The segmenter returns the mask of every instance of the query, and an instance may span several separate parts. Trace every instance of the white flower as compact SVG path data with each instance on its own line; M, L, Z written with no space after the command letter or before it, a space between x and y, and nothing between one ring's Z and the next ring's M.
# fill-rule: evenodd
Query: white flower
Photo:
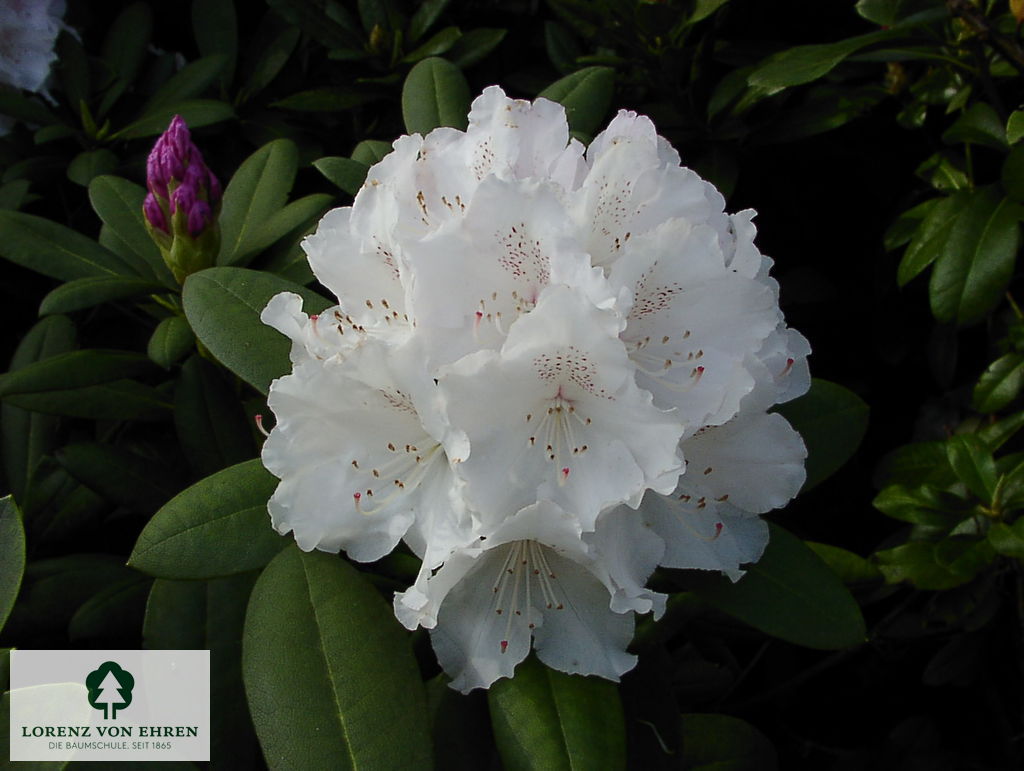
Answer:
M438 658L458 689L469 690L510 675L533 646L542 662L561 670L616 679L634 664L627 652L635 612L661 614L666 599L644 586L656 566L711 569L736 577L763 552L769 530L759 515L785 504L803 484L805 447L796 432L770 407L807 391L807 341L784 325L770 261L754 247L753 211L729 215L719 191L688 169L647 118L623 110L586 150L569 136L563 108L546 100L516 101L492 86L473 103L467 132L445 128L396 140L393 152L371 168L352 206L333 210L303 244L314 272L339 302L316 318L302 314L300 297L283 293L270 301L262 318L291 339L292 373L272 383L269 402L279 420L262 450L265 464L281 481L269 505L274 525L305 549L345 550L354 560L377 560L402 541L423 561L415 584L395 597L395 614L408 628L429 628Z
M6 0L0 6L0 82L17 88L40 93L49 75L51 65L57 58L54 48L56 38L63 26L62 20L65 9L65 0Z

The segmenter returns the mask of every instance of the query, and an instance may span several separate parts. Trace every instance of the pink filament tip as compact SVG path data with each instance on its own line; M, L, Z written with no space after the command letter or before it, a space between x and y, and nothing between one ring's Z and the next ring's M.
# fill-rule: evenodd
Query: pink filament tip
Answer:
M794 364L795 360L792 358L787 358L787 362L785 367L781 373L780 372L780 377L784 376L789 373Z
M269 432L264 428L263 423L263 418L262 414L254 414L254 420L259 431L265 436L269 436Z
M500 643L501 653L503 654L507 651L508 645L509 644L507 640L501 640Z
M722 532L724 526L722 522L717 522L715 525L715 534L712 538L717 538Z

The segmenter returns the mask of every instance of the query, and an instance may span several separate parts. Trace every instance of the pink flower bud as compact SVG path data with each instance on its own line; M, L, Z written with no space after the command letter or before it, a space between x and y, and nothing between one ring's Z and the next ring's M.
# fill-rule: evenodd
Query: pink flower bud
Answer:
M143 206L144 215L149 224L154 228L169 234L170 230L164 212L152 191L146 195Z

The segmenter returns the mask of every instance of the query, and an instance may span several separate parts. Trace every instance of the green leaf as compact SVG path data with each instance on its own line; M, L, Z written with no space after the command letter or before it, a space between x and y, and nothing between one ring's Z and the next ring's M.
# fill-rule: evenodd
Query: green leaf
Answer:
M1009 197L1016 202L1024 202L1024 144L1013 148L1004 161L1001 171L1001 181L1004 189Z
M54 448L59 420L49 415L27 412L5 403L0 408L0 458L3 464L4 476L16 500L24 501L31 475L42 457ZM8 370L16 371L32 363L73 349L77 345L75 327L67 317L57 316L41 320L32 327L18 345Z
M164 132L175 115L180 115L188 125L190 130L232 119L236 115L231 105L225 102L208 99L188 99L154 108L143 117L115 133L112 138L119 139L134 139L158 135Z
M1024 518L1019 518L1011 525L1001 522L994 522L987 533L988 541L996 552L1002 555L1015 558L1024 561ZM0 624L2 624L2 612L0 612Z
M167 417L170 405L158 390L132 380L121 379L83 387L18 394L5 397L6 401L17 407L50 415L87 418L94 420L158 420Z
M449 126L462 130L466 130L471 96L468 84L460 69L450 62L436 57L421 60L407 75L403 85L401 98L403 119L408 132L426 134L439 126Z
M450 2L450 0L425 0L420 2L408 25L408 39L410 43L414 43L422 37L436 22Z
M236 574L262 567L288 543L273 531L266 503L279 481L264 468L258 458L228 468L202 480L181 492L156 512L142 531L129 558L128 565L158 578L181 579L204 579Z
M801 435L808 449L808 457L806 465L807 477L801 491L807 491L826 479L841 467L856 451L867 429L869 410L867 404L855 394L842 386L828 381L814 378L808 393L776 408Z
M238 268L212 268L189 275L183 287L183 304L187 319L198 338L216 358L230 370L264 394L268 393L270 381L290 371L289 353L291 342L278 332L262 323L258 318L270 298L283 290L297 293L304 298L304 313L318 313L331 305L330 301L305 288L270 274Z
M26 566L21 592L4 630L17 640L20 634L43 635L56 632L63 633L77 609L92 596L106 587L126 581L138 575L123 564L123 558L96 554L75 554L70 556L32 561Z
M625 722L616 684L600 678L571 675L550 669L531 656L516 667L514 677L496 681L487 692L495 738L504 768L509 770L568 771L575 769L626 769Z
M133 376L148 371L152 364L143 356L133 352L111 350L92 349L71 351L31 363L17 370L0 376L0 398L18 394L52 391L71 390Z
M258 766L258 747L249 715L241 680L241 641L246 607L256 576L252 572L208 581L171 581L158 579L154 581L147 605L143 627L144 647L148 649L210 649L211 698L211 767L227 769L250 769Z
M880 487L890 482L896 482L909 486L916 486L926 484L939 487L951 486L955 481L955 475L949 465L944 441L933 441L913 443L899 447L884 456L880 462L875 475L875 485Z
M407 639L389 607L360 573L339 557L318 552L302 553L294 544L277 556L260 576L249 603L243 643L243 678L253 719L268 766L277 769L369 769L430 768L432 757L423 685Z
M148 271L135 267L142 275L151 274L170 288L177 288L177 284L164 262L159 250L146 229L142 207L146 192L145 188L120 177L104 175L93 179L89 186L89 196L93 209L111 232L135 255L148 267Z
M0 186L0 210L18 210L24 202L31 184L28 180L20 179L5 183Z
M730 0L696 0L693 12L687 22L692 25L710 16L714 13L726 3Z
M5 235L0 241L0 255L12 262L47 276L65 281L93 276L108 275L135 276L142 275L119 256L98 245L95 241L71 229L47 219L19 212L0 211L0 229Z
M1022 207L1001 196L997 189L990 187L976 190L962 212L953 223L944 247L936 262L930 281L929 292L932 311L937 320L964 326L981 320L999 303L1012 275L1019 242L1019 221L1022 216Z
M507 29L497 28L476 28L466 32L462 36L448 52L447 59L462 70L468 69L484 58L500 45L507 33Z
M146 600L153 580L136 575L126 581L103 588L83 603L69 620L68 637L73 641L136 637L143 620Z
M577 68L576 59L583 55L583 51L575 35L563 25L555 21L545 21L544 28L545 49L549 59L556 69L563 74L569 74Z
M324 157L313 162L313 166L325 177L343 191L353 196L357 193L364 181L369 168L367 164L349 158L339 157Z
M127 7L118 15L111 26L103 44L102 56L105 62L121 81L130 83L134 80L144 57L151 36L153 21L152 11L146 3L138 2Z
M800 540L773 523L769 523L770 541L761 559L746 568L747 572L736 584L717 574L697 573L687 577L690 587L699 598L771 636L814 649L838 649L860 644L866 640L865 625L859 607L837 576Z
M0 631L2 631L17 597L21 584L26 562L25 535L20 513L12 497L8 495L0 500Z
M103 303L166 291L164 286L152 279L118 276L96 276L73 280L57 287L45 296L40 305L39 316L68 313L97 306Z
M991 451L995 452L1021 429L1024 425L1024 412L1018 412L977 429L978 436L984 441Z
M789 87L813 81L824 76L851 54L867 46L887 39L890 35L883 32L875 32L828 44L814 44L795 47L772 55L758 66L748 77L748 83L752 86L773 93Z
M298 92L272 103L271 107L281 109L310 112L343 112L371 101L376 97L372 94L362 92L346 87L321 87Z
M145 357L133 352L111 350L91 349L71 351L31 363L17 370L0 376L0 398L18 394L76 389L140 374L150 369L151 365Z
M887 229L883 237L883 243L886 251L891 251L910 242L924 220L933 208L941 199L929 199L900 214ZM901 285L906 282L900 281Z
M197 355L192 357L183 365L175 394L174 412L175 426L182 449L195 472L202 477L239 463L257 454L252 438L252 430L232 385L226 382L223 371Z
M113 172L119 164L117 156L108 149L102 148L97 150L81 152L73 158L67 169L67 177L73 182L86 188L95 177Z
M4 89L0 94L0 115L6 115L26 123L39 124L44 126L57 123L59 119L42 102L24 95L16 91Z
M682 748L682 764L689 771L776 771L778 764L777 754L771 742L759 731L745 721L728 715L691 713L681 715Z
M224 63L220 72L222 89L226 90L234 77L238 51L238 26L233 0L192 0L192 22L195 39L200 53L205 57L219 54L224 57Z
M300 29L329 48L361 48L363 44L362 31L345 6L335 0L276 0L269 0L268 4L278 14ZM272 19L279 25L279 20L276 16Z
M936 558L936 544L931 542L913 541L897 547L876 552L875 557L887 582L896 584L906 580L920 589L941 591L961 585L970 580L970 576L959 575L940 565Z
M913 236L899 264L897 275L898 285L904 286L923 271L936 260L944 248L950 232L966 201L966 196L955 194L951 196L930 201L933 205L925 215Z
M451 26L443 29L405 56L402 61L406 63L414 63L431 56L440 56L449 51L462 36L462 31L457 27Z
M156 326L147 346L147 354L149 358L164 369L170 369L172 365L185 356L195 346L195 337L186 320L179 316L172 316L164 319Z
M913 486L898 484L886 486L877 496L872 503L876 508L892 518L916 524L949 529L961 521L969 514L969 510L962 500L946 492L927 485Z
M1008 142L1012 145L1020 141L1024 136L1024 111L1019 110L1015 110L1010 116L1007 122L1006 129L1006 137Z
M614 91L615 79L615 71L609 67L592 66L581 69L554 82L538 94L538 98L546 98L559 103L565 107L570 130L591 134L600 126L610 106Z
M806 541L806 545L848 586L880 581L882 577L878 567L859 555L845 549L828 544Z
M153 112L199 96L219 77L227 63L227 56L223 54L213 54L191 62L166 81L153 95L142 109L143 118Z
M247 240L246 250L253 252L261 251L310 219L318 219L333 203L333 196L326 194L311 194L290 203L277 211L266 221L258 223Z
M95 442L79 442L64 447L56 453L57 461L77 480L97 493L110 502L143 513L149 513L156 510L176 493L179 488L174 479L168 472L165 464L158 460L146 458L122 448Z
M1010 353L1002 356L991 364L980 377L973 391L973 408L979 412L991 413L1000 411L1016 399L1024 386L1024 354Z
M362 140L357 144L352 153L351 158L356 161L364 164L368 167L372 166L392 152L392 144L379 140Z
M274 25L272 37L258 49L258 58L252 66L241 70L249 73L249 78L239 92L237 103L243 103L269 85L280 72L291 56L299 40L301 33L300 29L286 25L280 26L278 17L274 17L269 21Z
M989 104L982 102L977 102L961 114L953 124L942 136L943 141L949 144L964 142L984 145L998 150L1005 151L1007 147L1006 133L1002 122L995 110Z
M963 482L971 492L986 504L991 504L997 480L997 474L995 462L991 452L977 436L971 434L955 435L946 441L949 462L959 480Z
M221 249L217 261L219 265L237 264L261 247L260 232L267 221L284 207L297 170L298 152L294 143L286 139L279 139L265 145L246 159L237 170L225 189L220 217L221 233Z

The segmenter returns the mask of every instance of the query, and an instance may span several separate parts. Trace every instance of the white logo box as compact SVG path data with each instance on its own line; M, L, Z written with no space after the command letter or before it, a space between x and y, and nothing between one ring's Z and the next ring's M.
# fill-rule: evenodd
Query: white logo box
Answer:
M210 733L210 659L208 650L15 650L10 652L10 761L209 761Z

